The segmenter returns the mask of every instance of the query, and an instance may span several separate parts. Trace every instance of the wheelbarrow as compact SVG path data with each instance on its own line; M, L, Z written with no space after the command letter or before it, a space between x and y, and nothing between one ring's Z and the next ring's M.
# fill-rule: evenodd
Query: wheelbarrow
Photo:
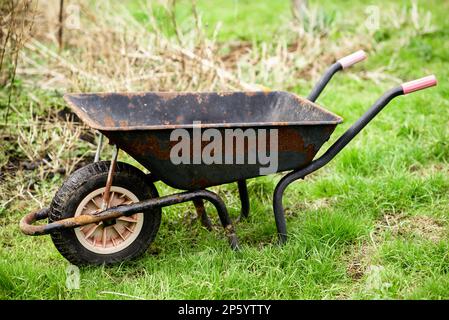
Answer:
M237 181L241 205L240 218L248 217L249 201L246 180L271 173L290 171L275 187L273 199L273 208L279 241L283 244L287 239L287 231L282 200L285 189L294 181L301 179L324 166L336 156L393 98L436 85L437 81L433 75L403 84L387 92L317 159L314 157L343 119L314 103L335 73L365 59L365 52L359 51L335 62L317 83L306 100L291 93L278 91L212 93L167 93L163 92L69 94L64 97L68 104L83 122L109 139L109 143L115 146L112 161L99 161L100 143L94 162L79 169L69 176L57 192L49 207L27 214L20 222L20 228L27 235L50 235L56 247L64 257L74 264L111 264L134 258L144 253L157 234L161 219L161 207L192 201L203 224L210 229L211 224L204 207L204 200L213 203L233 250L240 246L225 204L218 194L205 188ZM147 174L129 164L117 161L119 150L123 150L151 173ZM183 192L160 197L154 183L160 181ZM48 224L35 224L42 219L48 219Z

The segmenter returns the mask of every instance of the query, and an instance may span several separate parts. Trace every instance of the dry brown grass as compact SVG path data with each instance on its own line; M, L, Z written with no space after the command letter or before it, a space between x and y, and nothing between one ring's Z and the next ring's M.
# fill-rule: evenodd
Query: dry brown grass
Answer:
M445 232L445 228L441 221L439 221L435 218L424 215L408 216L401 214L396 215L386 214L376 227L376 230L372 238L376 241L375 239L383 233L387 232L396 237L415 237L436 242L442 239Z
M281 89L296 85L299 78L315 78L336 58L361 48L371 50L371 45L364 34L343 36L337 43L329 37L336 27L332 22L326 22L321 11L312 7L306 12L307 22L295 20L289 21L272 42L258 45L243 43L232 44L218 43L216 37L220 28L219 23L211 37L206 36L201 16L193 4L189 28L180 29L170 4L165 5L171 17L176 36L169 37L159 29L149 1L141 10L149 15L149 22L145 24L137 21L125 6L117 2L99 2L94 5L87 1L71 1L72 5L80 5L80 29L65 28L65 49L60 54L57 49L57 1L40 1L38 20L33 39L25 45L27 49L22 56L20 73L32 76L33 81L40 77L39 86L51 89L78 91L126 91L141 90L164 91L235 90L259 90L261 85ZM230 46L231 54L219 55L220 50L225 46Z
M8 97L6 105L1 107L6 109L3 121L7 123L10 110L12 96L14 91L14 86L18 62L19 54L24 44L28 39L33 24L34 16L34 8L31 0L2 0L0 3L0 87L8 87Z
M169 37L160 29L153 11L154 2L147 1L140 9L150 17L147 23L138 22L127 7L120 2L95 2L81 0L71 1L69 5L80 8L79 25L77 18L65 17L72 22L64 28L65 50L59 53L57 49L58 13L58 0L39 1L39 6L33 40L26 44L27 49L22 56L20 73L32 76L33 81L40 77L39 86L51 89L78 91L130 91L141 90L166 91L260 90L260 85L278 89L288 89L298 84L299 79L315 79L322 74L323 69L338 58L359 49L373 50L373 31L356 32L346 31L347 27L329 17L318 7L311 6L303 12L303 18L287 21L278 34L274 35L272 41L258 44L239 42L219 43L216 36L220 31L220 24L216 25L213 33L208 38L200 13L192 0L191 18L180 26L174 13L174 1L160 1L165 7L175 31L174 36ZM383 9L382 24L398 29L409 23L413 24L397 42L404 44L416 33L424 33L433 31L429 16L422 16L415 1L411 10L398 11L397 7ZM362 73L362 77L378 81L397 81L401 80L387 75L387 66L374 71ZM336 32L342 33L338 38L330 36ZM219 54L227 47L228 54ZM363 26L363 20L355 22ZM390 57L393 64L396 57Z
M443 240L447 232L447 228L443 223L436 218L424 215L416 215L410 216L403 214L386 214L379 220L370 236L371 242L365 242L353 248L354 250L345 256L348 276L356 280L361 279L369 270L373 262L373 258L376 253L377 247L384 242L387 234L395 239L399 239L414 238L420 240L436 242Z

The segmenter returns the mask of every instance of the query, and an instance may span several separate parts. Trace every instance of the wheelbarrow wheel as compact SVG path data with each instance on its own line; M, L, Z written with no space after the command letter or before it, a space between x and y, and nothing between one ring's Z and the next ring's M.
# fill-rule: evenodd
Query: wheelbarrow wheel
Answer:
M51 234L52 241L60 253L73 264L80 265L87 265L112 264L135 258L143 254L154 240L159 228L161 220L161 208L149 210L126 217L121 217L106 225L102 222L83 226L78 228L59 231ZM71 217L91 213L101 208L103 195L110 165L110 161L100 161L81 168L72 174L57 192L50 206L49 223ZM144 173L129 164L118 162L116 167L110 192L110 207L158 197L157 189L146 177Z

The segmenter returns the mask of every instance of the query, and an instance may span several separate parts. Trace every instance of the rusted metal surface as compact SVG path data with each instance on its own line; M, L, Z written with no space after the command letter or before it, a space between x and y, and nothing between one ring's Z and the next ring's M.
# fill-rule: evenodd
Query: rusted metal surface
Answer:
M48 208L44 208L30 213L24 216L21 220L19 224L19 226L22 232L27 235L38 235L47 234L44 232L45 226L43 225L40 226L32 225L36 222L40 220L47 219L49 215L49 210Z
M156 130L154 131L137 131L121 132L109 131L104 133L111 141L125 151L165 183L177 189L190 190L196 190L218 185L260 176L260 168L264 166L259 163L253 164L173 164L170 158L170 151L177 141L170 141L171 130ZM278 163L277 172L281 172L300 168L311 162L322 145L330 136L336 125L320 125L315 126L269 127L262 127L266 129L278 129ZM220 135L225 136L224 128L219 128ZM226 152L231 151L235 156L236 152L234 143L234 150L222 150ZM244 148L244 156L247 160L247 148ZM193 129L187 129L190 135L193 136ZM201 153L205 146L201 146Z
M202 199L196 199L194 200L193 201L194 205L197 212L198 217L199 217L202 224L202 225L210 231L212 230L212 223L206 212L204 205L204 203Z
M201 120L201 129L216 128L224 138L226 129L255 129L258 135L257 129L278 129L278 162L277 173L300 168L310 163L324 142L328 140L336 126L342 119L311 102L288 92L269 92L199 93L148 93L126 94L96 94L66 95L65 99L81 119L92 127L99 130L121 149L125 151L165 183L177 189L194 190L259 176L262 164L173 164L170 158L170 151L177 141L169 141L173 129L181 128L185 129L193 136L193 123ZM202 141L201 152L208 143ZM234 149L223 152L236 152L234 143ZM247 147L243 156L247 159Z
M56 231L66 229L71 229L94 223L118 218L125 215L124 213L120 211L108 210L102 211L96 214L88 215L82 215L57 221L43 225L34 225L35 222L46 218L47 219L49 209L47 208L40 211L31 213L23 217L20 223L20 229L25 234L33 236L49 234ZM44 216L44 211L47 215L47 216Z
M332 145L323 155L314 160L316 153L328 139L342 119L313 103L334 74L349 64L342 65L341 60L329 68L306 100L286 92L183 93L84 94L64 96L67 102L79 117L87 124L107 136L111 143L122 149L152 172L147 177L152 181L161 180L172 187L193 191L147 200L90 214L38 226L32 224L48 217L48 209L30 213L21 220L20 227L23 232L30 235L47 234L57 230L71 228L101 221L107 223L118 217L192 200L204 225L211 227L202 200L207 200L214 204L232 248L238 249L238 240L225 205L217 194L203 189L207 187L237 181L242 205L241 217L247 216L249 209L249 198L245 179L259 176L261 164L185 164L175 165L170 160L170 151L177 142L170 142L170 135L174 129L185 129L192 138L196 120L201 122L201 129L215 128L224 137L227 129L276 129L278 133L278 172L293 170L279 181L273 195L273 209L280 243L287 241L287 230L282 200L285 189L294 181L301 179L321 168L334 158L394 97L437 84L435 78L420 80L406 90L403 85L387 92L339 138ZM227 154L237 155L235 146L229 149L223 148ZM239 156L248 157L248 148L244 147ZM201 142L199 153L209 143ZM350 58L350 63L358 62ZM266 149L270 146L267 140Z
M47 218L49 214L48 208L33 212L23 217L20 223L20 229L25 234L33 236L48 234L61 230L75 228L94 223L104 222L116 219L123 216L129 216L139 212L143 212L151 209L173 205L188 201L207 200L214 205L231 246L234 250L238 248L238 243L233 226L225 205L221 198L216 194L210 191L204 190L197 190L199 191L185 192L167 196L155 198L127 205L123 205L111 208L92 214L87 214L52 222L44 225L33 225L37 221L42 220Z
M81 120L94 129L106 131L162 130L180 128L193 128L193 121L201 121L203 128L277 126L335 124L340 123L343 119L314 103L290 93L281 91L273 91L269 92L235 92L213 93L164 92L130 93L106 93L68 94L63 97Z

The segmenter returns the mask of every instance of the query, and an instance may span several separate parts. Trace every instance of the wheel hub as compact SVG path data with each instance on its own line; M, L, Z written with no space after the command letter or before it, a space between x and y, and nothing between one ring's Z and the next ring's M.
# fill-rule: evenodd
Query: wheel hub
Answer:
M75 234L82 245L89 250L101 254L111 254L122 250L129 246L137 237L142 227L144 217L143 213L137 213L128 217L121 217L112 221L102 222L86 225L75 229ZM87 214L91 214L102 209L103 195L105 188L101 188L92 192L83 199L76 211L75 216ZM120 205L126 205L140 201L132 192L122 187L112 186L110 192L110 198L108 207L114 207Z

